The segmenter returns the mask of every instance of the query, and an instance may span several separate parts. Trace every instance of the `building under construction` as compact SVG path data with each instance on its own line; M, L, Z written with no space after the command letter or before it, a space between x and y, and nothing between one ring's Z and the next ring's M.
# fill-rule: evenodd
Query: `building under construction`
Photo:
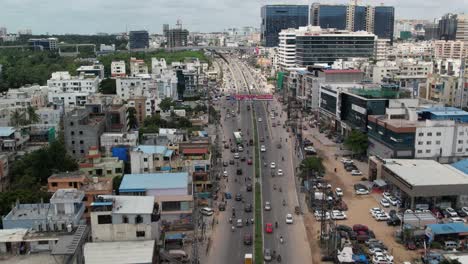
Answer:
M168 25L166 23L163 27L163 33L166 39L166 46L169 48L180 47L187 46L188 40L189 31L187 29L183 29L180 21L178 21L176 25L176 28L170 29Z

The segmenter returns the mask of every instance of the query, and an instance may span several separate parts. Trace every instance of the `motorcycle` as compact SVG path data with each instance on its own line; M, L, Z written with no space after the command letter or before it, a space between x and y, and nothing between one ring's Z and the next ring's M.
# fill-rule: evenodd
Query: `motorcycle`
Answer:
M229 223L233 224L232 223L232 218L229 218Z
M287 205L286 204L286 201L284 199L283 201L283 206Z
M279 188L279 192L282 192L282 188L280 186Z
M282 235L280 238L280 242L282 245L284 241Z
M233 233L235 230L235 226L231 226L233 227L231 229Z
M277 261L280 262L281 262L281 256L279 254L277 257Z

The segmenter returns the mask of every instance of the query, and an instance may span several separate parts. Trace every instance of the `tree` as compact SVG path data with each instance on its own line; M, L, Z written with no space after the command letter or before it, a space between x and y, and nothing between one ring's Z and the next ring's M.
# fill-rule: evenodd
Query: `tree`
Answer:
M313 177L314 173L320 174L324 173L325 169L325 168L322 162L322 158L313 156L315 157L308 157L303 160L302 161L299 166L300 172L301 170L300 177L305 178L309 179L312 175Z
M28 123L31 124L38 123L40 121L40 117L39 116L36 112L36 109L34 107L30 106L29 105L26 111L28 118Z
M26 118L24 112L18 109L16 109L11 113L10 120L10 125L15 126L13 127L17 128L25 124L26 124Z
M116 94L116 81L115 79L105 78L107 79L103 79L100 84L99 91L104 94Z
M166 111L170 110L171 108L171 107L175 106L175 104L173 100L171 98L167 97L165 98L160 102L159 106L161 110Z
M136 109L134 107L130 107L127 109L128 119L128 125L130 129L134 129L138 128L138 121L136 117Z
M366 153L368 146L368 140L367 135L357 130L353 130L350 135L346 138L345 143L344 141L345 146L352 150L355 154L362 155Z
M177 128L188 128L192 127L192 124L190 120L184 117L179 117L177 121L178 121L177 124Z

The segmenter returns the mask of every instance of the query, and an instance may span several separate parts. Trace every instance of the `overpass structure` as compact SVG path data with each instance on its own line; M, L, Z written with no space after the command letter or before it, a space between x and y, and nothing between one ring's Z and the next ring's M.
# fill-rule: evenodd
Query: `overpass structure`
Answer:
M130 51L141 52L151 52L160 50L169 51L169 52L174 51L195 50L201 50L205 49L206 50L227 51L243 50L246 51L253 51L257 48L255 47L247 47L243 46L237 47L216 46L182 46L184 47L163 48L159 48L139 49L135 49Z

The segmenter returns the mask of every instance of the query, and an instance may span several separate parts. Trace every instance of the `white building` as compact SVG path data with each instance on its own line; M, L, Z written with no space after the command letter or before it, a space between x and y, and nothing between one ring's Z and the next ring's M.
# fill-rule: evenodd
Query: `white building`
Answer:
M434 57L438 59L459 59L468 57L468 43L459 40L455 41L434 40L433 44L434 50Z
M103 154L108 157L112 155L112 148L115 146L124 146L133 147L137 145L138 139L138 133L134 132L129 132L127 133L103 133L100 138L101 149Z
M174 153L174 151L165 146L149 145L138 145L131 150L130 152L131 174L154 172L164 170L168 170L177 169L180 163L171 163Z
M390 46L390 40L388 39L376 39L375 42L375 48L374 53L375 51L374 57L376 61L378 61L387 60L388 52L388 50Z
M111 76L114 77L125 77L126 75L126 66L124 61L112 61L111 66Z
M162 73L162 72L167 70L168 69L166 61L164 58L159 59L157 58L152 58L152 74L158 75Z
M115 51L115 44L108 45L102 44L100 44L100 51L103 52L111 52Z
M26 87L22 87L17 89L9 89L4 95L0 95L0 126L5 126L9 125L10 119L11 114L16 110L21 111L25 111L29 107L39 108L47 106L48 100L47 95L48 91L48 87L35 85L35 86Z
M102 79L104 78L104 65L100 64L96 64L92 65L88 65L80 66L77 70L77 74L79 75L83 75L92 74Z
M135 76L141 74L148 74L148 67L145 63L144 60L140 60L132 57L130 60L130 74L131 76Z
M84 246L84 263L89 264L123 264L134 263L149 264L154 262L156 252L155 251L155 240L147 240L145 241L126 241L110 242L86 243Z
M283 68L291 67L295 67L296 44L295 46L296 40L296 29L288 29L282 30L279 34L279 43L277 53L278 51L278 65Z
M156 85L154 81L150 78L130 77L125 78L118 78L116 81L116 91L117 95L121 97L122 99L127 100L132 97L142 96L146 97L150 97L151 94L156 94Z
M457 26L456 39L457 41L461 41L465 43L465 45L468 45L468 14L461 14L457 15Z
M91 205L91 211L90 215L92 234L91 232L93 242L114 241L125 241L148 240L154 240L159 238L159 222L156 220L158 211L155 207L155 199L151 196L124 196L100 195Z
M63 92L78 92L97 93L99 86L99 78L91 74L90 75L84 74L77 76L71 76L69 72L53 72L51 78L47 82L47 86L50 88L49 91L53 90Z

